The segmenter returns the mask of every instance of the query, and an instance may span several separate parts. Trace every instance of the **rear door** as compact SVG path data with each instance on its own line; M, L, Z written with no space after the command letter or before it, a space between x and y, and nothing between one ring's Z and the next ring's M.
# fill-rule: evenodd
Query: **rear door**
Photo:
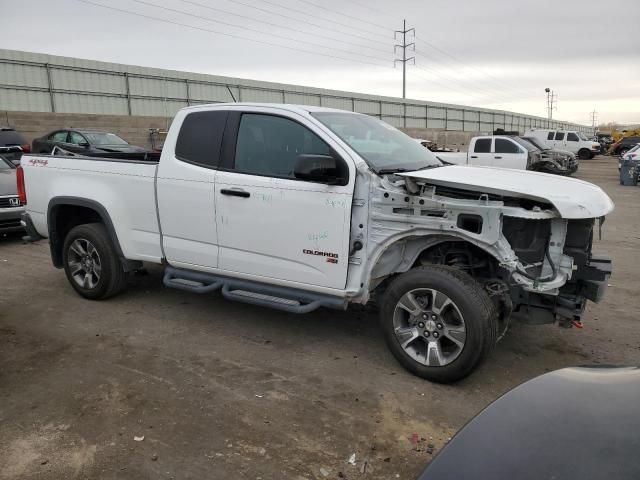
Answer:
M209 110L180 111L173 122L182 122L178 133L171 132L166 141L157 174L157 199L164 254L170 264L177 267L209 271L218 267L218 234L216 225L215 210L214 180L220 157L220 153L228 112L224 109Z
M475 142L473 146L472 151L468 152L468 163L472 165L491 166L493 162L492 146L492 137L476 137Z
M345 288L348 262L350 222L354 180L354 171L351 165L348 185L329 185L296 179L293 174L293 165L300 154L334 155L344 161L342 149L332 138L317 130L312 121L303 116L265 107L254 111L238 111L230 113L229 128L233 123L237 138L225 142L225 152L222 165L216 176L215 195L220 251L219 269L256 278L268 278L339 289Z
M68 148L68 134L69 132L65 130L61 130L50 134L47 138L47 152L38 152L41 153L50 153L55 146L59 146L61 148Z
M546 138L544 139L546 144L550 146L551 148L555 148L556 147L555 140L555 136L556 132L552 130L548 132Z

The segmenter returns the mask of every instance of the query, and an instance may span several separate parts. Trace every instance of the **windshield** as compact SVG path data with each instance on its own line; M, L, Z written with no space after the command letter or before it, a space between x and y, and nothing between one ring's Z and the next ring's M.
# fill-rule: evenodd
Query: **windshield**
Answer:
M581 140L586 141L588 140L586 136L581 132L576 132L577 135Z
M329 112L316 112L311 114L337 135L362 157L372 169L378 173L385 170L408 171L443 165L432 152L427 149L410 137L384 122L369 116L349 113Z
M539 140L533 137L522 137L522 139L528 142L540 150L546 150L550 149L550 147Z
M0 171L12 169L16 167L13 164L13 163L1 156L0 157Z
M88 140L89 144L94 145L129 145L126 141L116 135L112 133L98 132L81 132Z
M535 146L530 142L519 137L512 137L514 141L515 141L520 145L526 149L528 151L534 151L540 149L536 146Z

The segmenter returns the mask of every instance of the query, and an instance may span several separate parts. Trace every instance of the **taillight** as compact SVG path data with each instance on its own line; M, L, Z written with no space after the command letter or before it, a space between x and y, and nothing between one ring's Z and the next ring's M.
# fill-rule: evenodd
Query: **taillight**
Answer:
M16 170L17 190L19 199L22 205L27 205L27 199L24 178L24 171L22 167L18 166Z
M30 144L24 144L20 145L21 148L24 153L29 153L31 152L31 148Z

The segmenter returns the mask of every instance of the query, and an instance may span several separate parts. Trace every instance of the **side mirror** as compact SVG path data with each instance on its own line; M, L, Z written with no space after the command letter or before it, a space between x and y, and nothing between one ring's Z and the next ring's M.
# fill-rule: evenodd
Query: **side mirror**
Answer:
M302 154L297 157L294 167L294 174L295 178L302 180L333 185L345 185L347 180L341 170L338 160L332 156L328 155Z
M89 148L89 143L85 142L80 142L82 143L77 144L81 147L85 148Z

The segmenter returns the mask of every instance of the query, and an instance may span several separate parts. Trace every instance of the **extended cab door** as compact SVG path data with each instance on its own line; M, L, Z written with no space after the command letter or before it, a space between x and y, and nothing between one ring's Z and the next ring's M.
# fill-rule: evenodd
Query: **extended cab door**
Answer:
M492 146L492 137L475 137L473 143L470 147L468 154L468 163L472 165L487 166L491 166L493 161L491 150Z
M350 224L354 177L354 168L337 152L342 148L305 117L273 108L264 107L253 111L235 111L230 114L229 125L234 124L235 139L225 140L223 164L217 174L215 189L216 213L220 251L219 268L225 271L249 275L253 278L270 278L338 289L345 288L348 263ZM345 185L330 185L297 179L293 174L295 160L302 154L332 155L342 162L349 182Z
M494 147L493 162L492 166L501 168L520 169L526 169L528 153L525 149L516 142L509 138L496 137L494 140Z
M165 142L157 176L157 192L158 212L162 236L162 244L165 257L171 266L202 270L212 270L218 266L218 237L215 214L214 178L219 161L224 131L229 111L222 109L212 109L206 106L206 110L190 110L180 111L174 120L174 125L180 125L178 133L172 128Z

